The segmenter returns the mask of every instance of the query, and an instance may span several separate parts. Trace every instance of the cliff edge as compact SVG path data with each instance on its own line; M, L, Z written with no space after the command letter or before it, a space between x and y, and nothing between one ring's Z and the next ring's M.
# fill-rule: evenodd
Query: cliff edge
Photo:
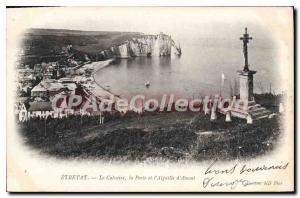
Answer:
M133 37L118 45L115 45L106 50L101 51L100 53L106 58L116 57L119 58L124 58L144 56L167 56L171 55L172 49L175 50L176 54L180 55L181 53L180 47L177 47L171 36L161 33L157 35L144 35L137 37Z

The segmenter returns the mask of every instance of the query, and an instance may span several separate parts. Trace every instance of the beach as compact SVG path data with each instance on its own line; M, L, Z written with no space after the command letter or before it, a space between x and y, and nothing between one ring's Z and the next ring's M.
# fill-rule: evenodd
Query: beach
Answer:
M101 70L111 65L115 60L114 58L103 61L93 62L89 64L84 65L83 68L84 69L91 69L93 70L92 75L93 83L96 85L93 90L90 90L94 95L106 98L113 98L117 99L120 98L118 94L113 93L106 87L98 83L97 82L95 79L95 74Z
M90 69L94 71L93 72L99 71L100 70L110 65L115 59L111 58L113 59L109 59L104 61L99 61L90 63L85 65L80 68L84 70L86 69Z

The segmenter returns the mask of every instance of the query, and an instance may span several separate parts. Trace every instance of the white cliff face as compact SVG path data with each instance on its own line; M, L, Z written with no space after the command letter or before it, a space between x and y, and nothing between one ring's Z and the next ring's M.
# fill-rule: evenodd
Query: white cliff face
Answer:
M153 46L152 49L152 55L155 56L160 56L160 46L159 39L155 38L152 45Z
M171 55L172 47L174 44L174 42L171 37L162 33L158 34L160 35L146 35L142 37L138 38L133 38L129 40L124 43L117 46L111 47L110 51L111 53L105 52L107 53L102 53L103 51L101 53L106 56L108 53L110 56L114 56L120 58L136 57L141 56L167 56ZM111 57L106 57L109 58Z
M119 56L122 57L126 58L130 57L130 55L128 50L128 46L125 42L125 44L118 46L118 48Z

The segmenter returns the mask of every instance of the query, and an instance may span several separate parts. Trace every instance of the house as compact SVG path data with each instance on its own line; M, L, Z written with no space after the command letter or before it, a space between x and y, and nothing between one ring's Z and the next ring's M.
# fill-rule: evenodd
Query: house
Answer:
M25 121L30 120L30 118L37 117L46 118L49 116L54 117L58 117L58 115L54 110L53 112L52 104L51 102L47 102L41 101L42 102L33 101L35 102L24 103L20 105L18 113L18 118L20 122L24 122Z
M46 97L53 96L63 91L70 91L71 93L75 93L76 85L74 82L69 79L67 79L59 81L52 79L46 79L42 81L31 90L31 96L36 97Z
M34 73L34 70L29 68L20 68L22 69L18 69L18 76L26 76Z
M54 111L53 107L51 102L43 102L45 101L37 102L36 101L34 102L29 103L28 113L28 117L34 117L47 118L49 116L55 118L59 116L58 112Z
M58 81L58 82L63 83L74 83L74 80L72 78L64 77L65 78L60 78Z
M44 85L40 83L34 87L31 91L31 96L36 97L46 97L47 95L47 91L46 87L42 86Z
M52 103L53 102L47 101L37 101L26 103L22 103L24 104L20 105L19 109L16 113L20 122L22 122L30 120L30 118L34 118L38 117L40 118L44 118L44 119L49 117L56 118L68 117L68 115L73 114L74 114L74 110L70 109L67 109L66 99L59 102L57 108L53 108Z
M43 79L51 79L51 78L53 74L52 72L48 71L46 72L44 72L43 75Z

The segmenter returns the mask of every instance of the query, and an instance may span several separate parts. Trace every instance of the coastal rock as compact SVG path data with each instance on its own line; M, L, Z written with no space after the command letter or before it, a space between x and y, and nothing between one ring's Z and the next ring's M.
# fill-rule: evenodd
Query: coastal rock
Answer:
M176 51L178 51L178 47L176 47L175 43L171 37L171 36L161 33L158 35L143 35L139 37L135 37L129 40L127 40L123 43L119 45L113 46L108 50L104 50L100 52L105 58L109 58L113 57L122 58L136 57L143 56L167 56L171 55L172 48L173 46Z

